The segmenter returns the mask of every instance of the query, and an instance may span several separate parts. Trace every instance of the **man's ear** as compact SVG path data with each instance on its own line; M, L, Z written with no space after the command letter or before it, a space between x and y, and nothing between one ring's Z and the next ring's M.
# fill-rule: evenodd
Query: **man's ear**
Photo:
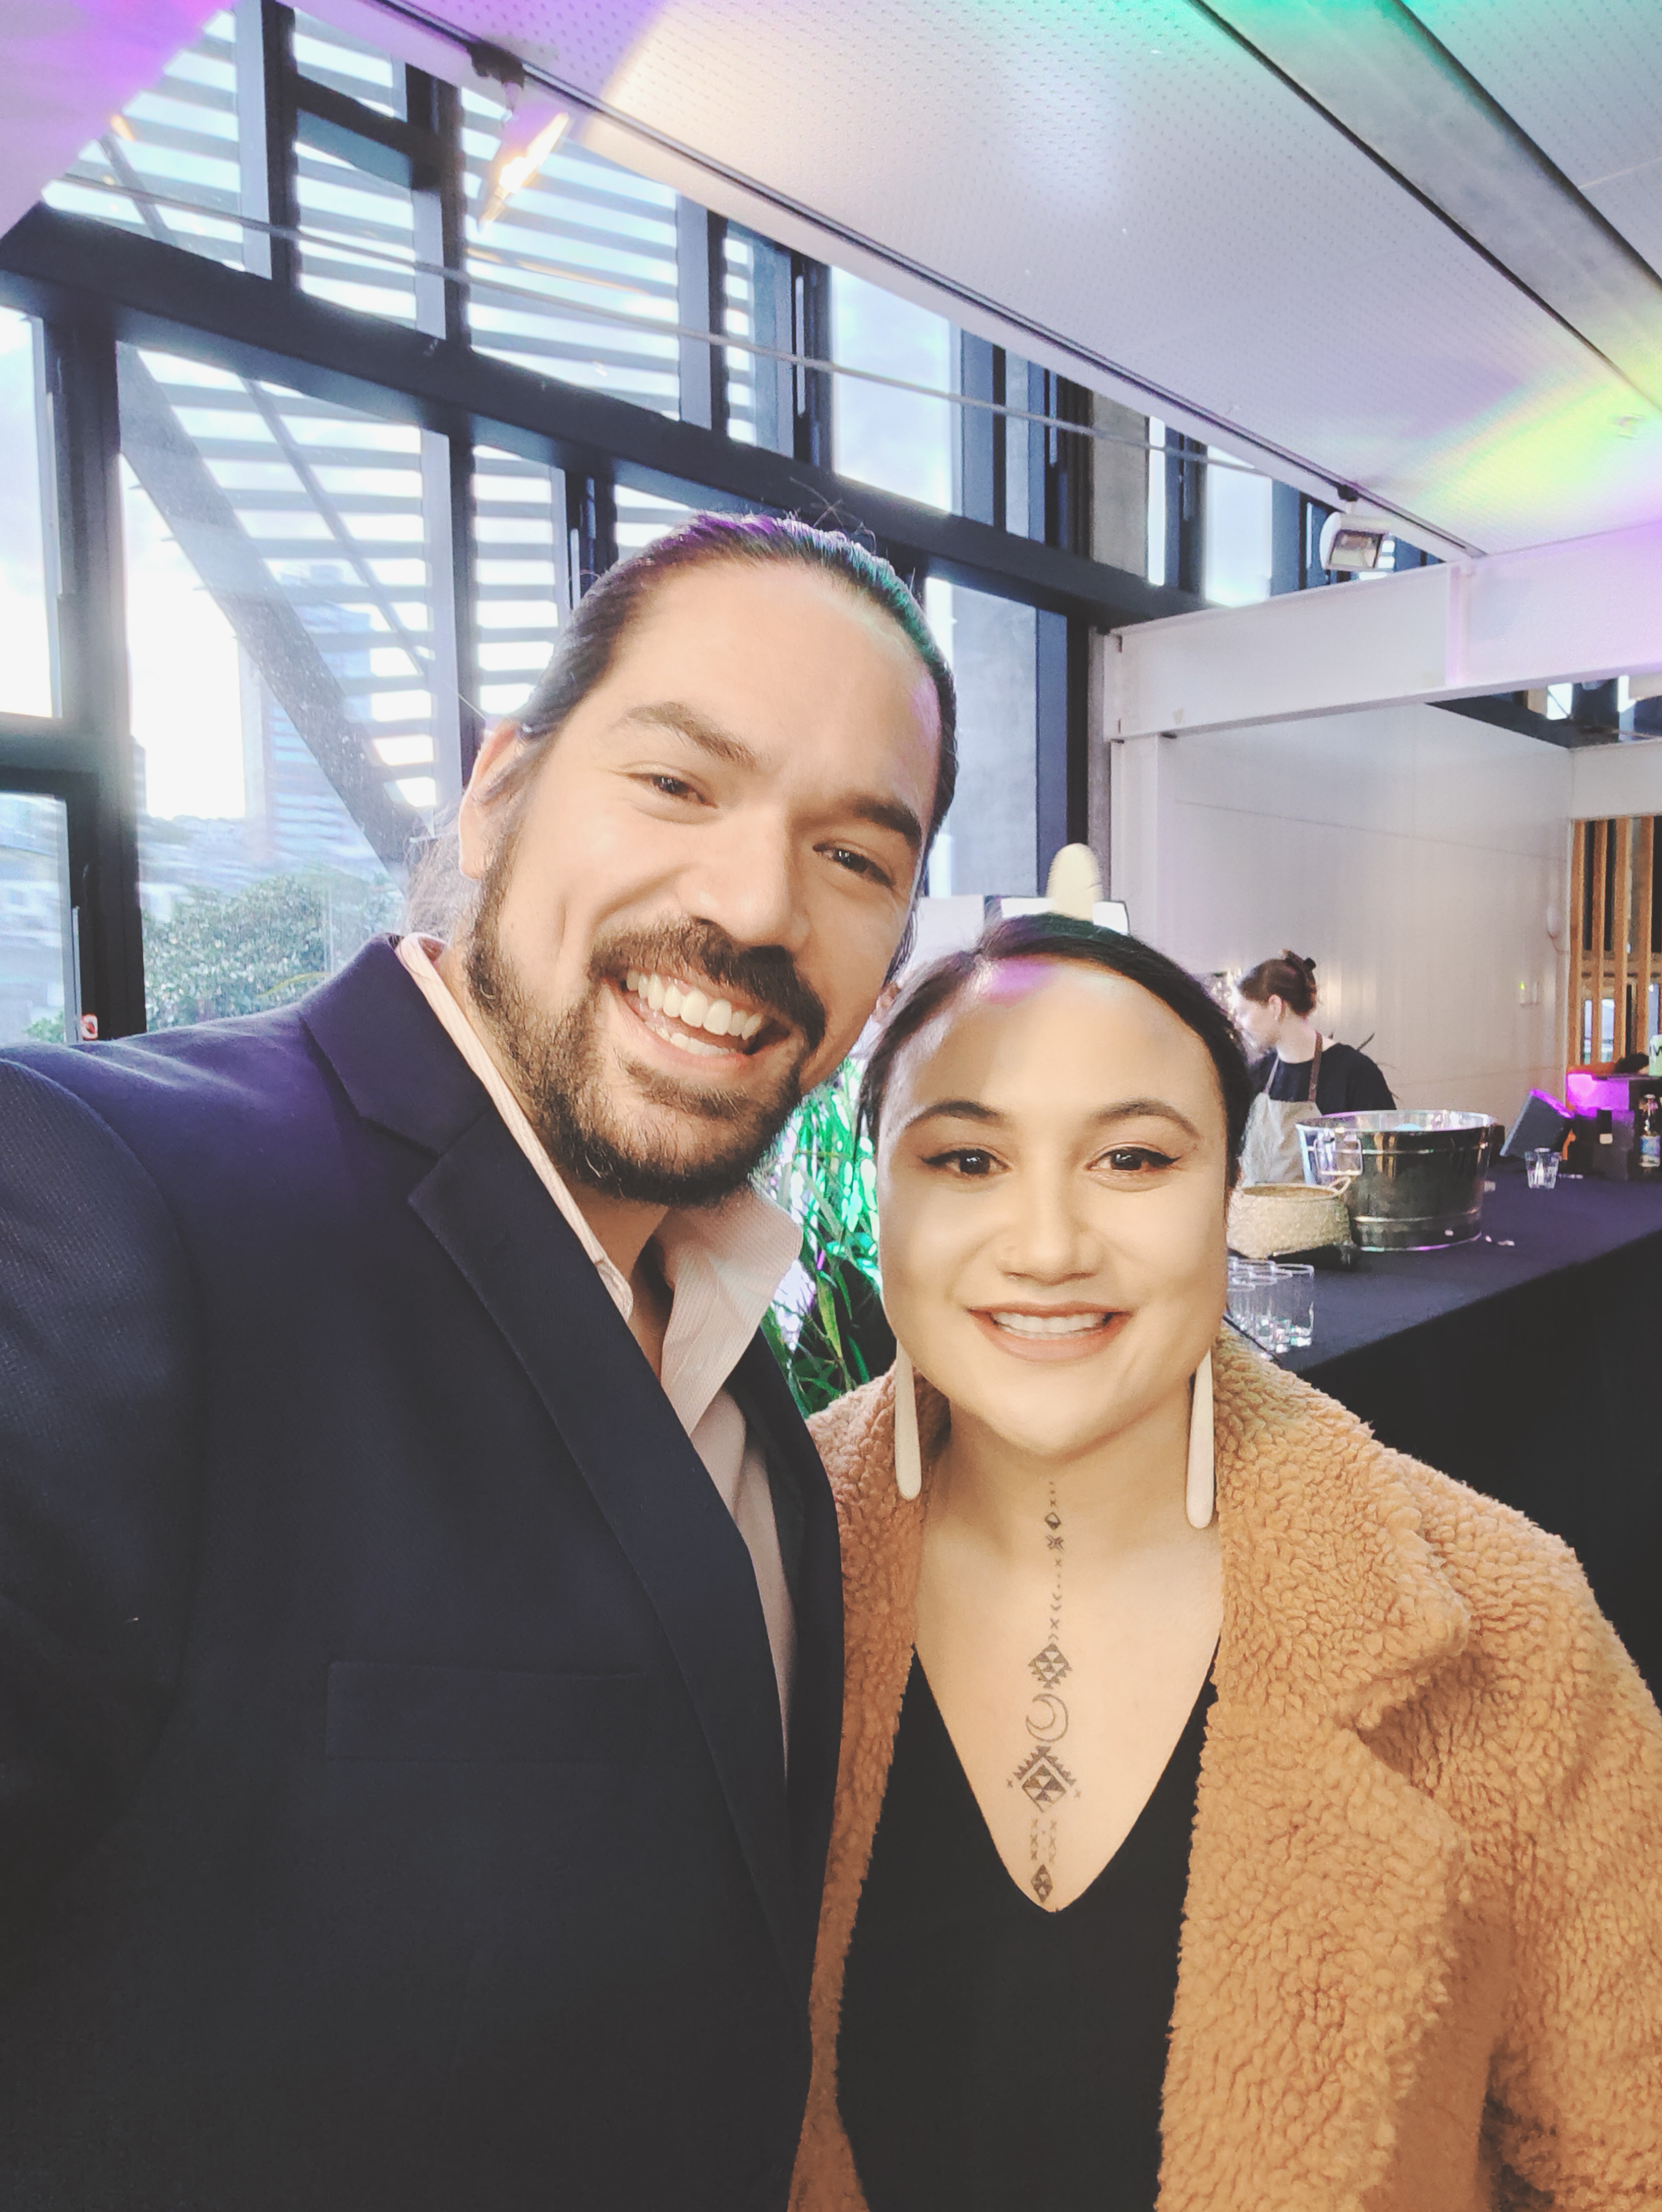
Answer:
M521 737L517 723L506 719L492 726L481 744L456 817L460 872L470 880L479 881L484 874L496 832L491 818L496 783L515 755Z

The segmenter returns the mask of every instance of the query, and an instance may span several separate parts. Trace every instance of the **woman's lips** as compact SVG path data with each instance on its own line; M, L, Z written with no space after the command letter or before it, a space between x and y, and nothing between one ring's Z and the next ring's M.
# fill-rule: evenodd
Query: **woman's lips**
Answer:
M985 1336L1002 1352L1021 1359L1041 1364L1068 1364L1088 1358L1112 1340L1127 1317L1123 1310L1076 1306L1062 1308L1029 1308L1001 1307L971 1310L972 1318Z

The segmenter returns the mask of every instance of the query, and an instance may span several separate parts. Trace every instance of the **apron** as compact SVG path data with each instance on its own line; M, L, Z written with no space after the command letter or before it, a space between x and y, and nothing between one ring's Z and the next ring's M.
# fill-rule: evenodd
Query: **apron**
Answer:
M1303 1102L1273 1100L1268 1095L1268 1087L1256 1097L1250 1109L1241 1149L1241 1185L1303 1183L1306 1180L1297 1126L1321 1119L1316 1097L1323 1045L1318 1036L1311 1065L1308 1100Z

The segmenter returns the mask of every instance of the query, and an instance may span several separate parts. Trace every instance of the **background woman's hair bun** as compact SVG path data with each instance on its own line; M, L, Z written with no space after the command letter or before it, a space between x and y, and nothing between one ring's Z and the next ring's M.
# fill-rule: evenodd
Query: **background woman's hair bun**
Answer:
M1313 982L1315 977L1317 963L1312 958L1299 955L1288 948L1283 947L1281 956L1282 960L1300 970Z

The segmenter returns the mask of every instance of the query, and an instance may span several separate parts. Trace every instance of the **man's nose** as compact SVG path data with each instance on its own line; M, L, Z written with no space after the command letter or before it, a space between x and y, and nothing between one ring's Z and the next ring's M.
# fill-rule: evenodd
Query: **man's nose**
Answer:
M776 817L760 812L748 817L738 816L707 831L697 866L683 882L683 899L691 913L721 927L735 942L750 946L776 945L795 956L807 945L810 927L805 896L802 860L786 825Z

